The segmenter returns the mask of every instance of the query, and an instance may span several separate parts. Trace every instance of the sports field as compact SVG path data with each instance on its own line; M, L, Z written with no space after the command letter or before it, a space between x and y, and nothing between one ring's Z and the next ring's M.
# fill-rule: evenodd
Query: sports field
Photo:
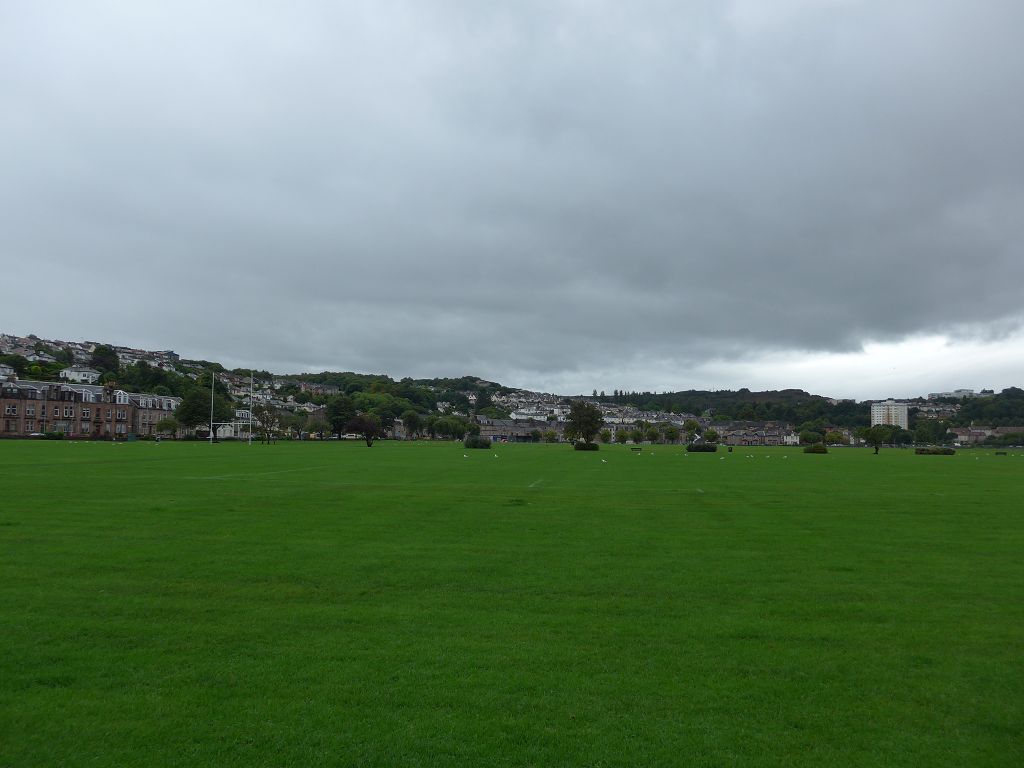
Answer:
M778 448L686 455L679 446L604 447L597 453L573 452L563 445L502 445L493 450L466 450L454 443L281 443L274 445L147 443L0 442L0 766L1024 766L1024 453L965 452L952 457L915 456L909 451L836 450L824 457Z

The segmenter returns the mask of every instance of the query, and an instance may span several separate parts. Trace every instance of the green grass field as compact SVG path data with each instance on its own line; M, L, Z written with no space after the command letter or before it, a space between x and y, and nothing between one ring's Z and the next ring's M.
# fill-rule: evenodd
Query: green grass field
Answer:
M637 454L620 445L585 454L557 445L508 445L489 452L440 443L231 444L0 442L0 766L1019 766L1024 760L1024 456L967 451L952 457L915 456L909 451L836 450L824 457L775 448L686 456L678 446L652 446Z

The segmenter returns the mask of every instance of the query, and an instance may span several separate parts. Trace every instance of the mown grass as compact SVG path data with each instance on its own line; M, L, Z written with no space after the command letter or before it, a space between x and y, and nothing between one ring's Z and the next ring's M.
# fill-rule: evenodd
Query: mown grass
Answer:
M486 451L429 443L231 445L0 442L0 766L187 766L453 765L620 766L1021 765L1024 761L1024 455L962 452L952 457L915 456L909 451L839 450L820 456L780 449L685 455L679 447L652 446L637 454L615 445L583 454L562 446L512 445Z

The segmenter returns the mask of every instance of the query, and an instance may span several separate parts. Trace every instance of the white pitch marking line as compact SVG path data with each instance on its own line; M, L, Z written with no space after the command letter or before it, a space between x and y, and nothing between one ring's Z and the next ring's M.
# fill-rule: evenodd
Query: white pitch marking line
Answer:
M541 478L532 483L527 487L531 488L535 487L543 482L543 478Z

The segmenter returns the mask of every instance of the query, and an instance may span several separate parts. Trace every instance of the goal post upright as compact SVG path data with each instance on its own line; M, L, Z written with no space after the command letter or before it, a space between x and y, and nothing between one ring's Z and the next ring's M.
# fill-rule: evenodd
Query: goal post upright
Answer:
M214 395L215 373L211 367L210 374L211 372L211 388L210 411L210 426L209 443L212 447L214 440Z

